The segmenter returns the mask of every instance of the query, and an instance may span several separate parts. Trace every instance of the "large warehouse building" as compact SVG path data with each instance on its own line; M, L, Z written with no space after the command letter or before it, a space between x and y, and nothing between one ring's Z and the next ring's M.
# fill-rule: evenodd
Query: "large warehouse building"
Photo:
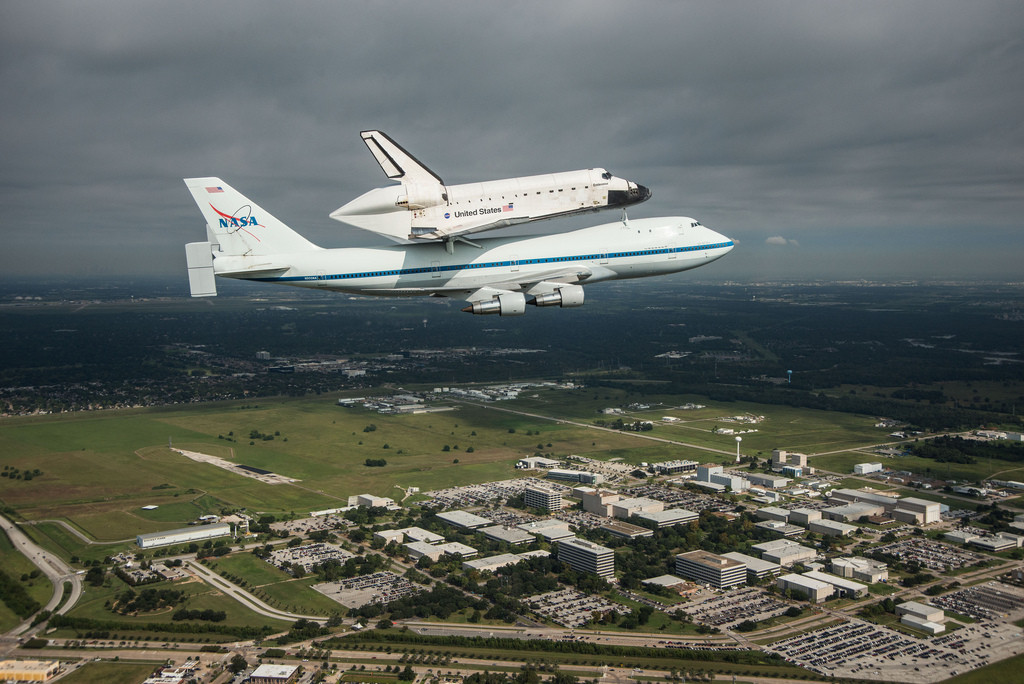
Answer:
M217 524L201 525L197 526L137 535L137 545L144 549L183 543L202 541L213 538L231 535L231 525L226 523L215 523Z

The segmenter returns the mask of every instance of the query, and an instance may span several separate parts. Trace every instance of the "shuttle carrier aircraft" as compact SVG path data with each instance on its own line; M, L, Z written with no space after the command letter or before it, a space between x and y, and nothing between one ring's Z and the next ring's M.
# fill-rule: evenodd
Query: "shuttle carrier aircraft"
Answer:
M527 305L573 307L584 304L583 284L612 280L662 275L700 267L722 257L734 247L733 241L687 217L629 219L625 216L618 222L551 235L477 239L456 250L452 242L441 240L367 248L319 248L217 177L184 179L207 223L207 241L185 245L191 292L193 297L216 296L215 276L364 295L387 296L444 296L468 301L463 311L478 314L522 315Z

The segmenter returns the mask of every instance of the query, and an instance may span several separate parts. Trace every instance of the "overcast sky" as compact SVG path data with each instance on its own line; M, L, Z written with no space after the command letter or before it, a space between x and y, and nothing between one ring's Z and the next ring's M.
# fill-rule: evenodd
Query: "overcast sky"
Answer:
M185 176L219 176L322 246L366 245L375 241L326 215L364 191L389 184L357 135L365 128L383 129L451 184L598 166L651 187L653 199L631 210L630 216L690 215L740 243L725 260L680 278L875 278L970 277L1024 279L1024 2L602 2L274 2L0 1L0 188L3 274L17 276L179 274L187 292L183 244L205 238L201 216L181 180ZM587 215L586 224L614 221L616 212ZM546 231L581 223L538 223Z

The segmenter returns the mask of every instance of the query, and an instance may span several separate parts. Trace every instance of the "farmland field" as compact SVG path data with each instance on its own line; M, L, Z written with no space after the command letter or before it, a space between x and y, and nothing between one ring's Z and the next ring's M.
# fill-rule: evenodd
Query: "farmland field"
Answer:
M28 529L35 539L65 556L97 560L117 551L132 549L135 534L182 527L202 515L240 508L256 513L297 514L345 505L350 495L365 493L402 499L402 488L414 486L424 490L516 477L515 460L538 451L559 458L570 454L635 463L688 458L704 462L730 462L736 447L735 435L713 432L730 429L742 434L741 452L766 458L773 447L813 454L812 465L842 471L872 456L871 446L892 441L870 416L736 402L713 402L694 396L646 396L638 407L636 396L617 389L540 390L524 392L519 400L480 404L446 401L454 410L430 414L384 415L361 408L339 408L334 397L276 398L253 404L226 402L144 410L131 410L6 419L0 426L0 462L12 468L39 470L31 480L0 479L0 501L25 521L64 520L92 543L48 521ZM297 480L294 484L267 484L206 463L195 462L168 447L169 440L177 448L211 454L235 463L272 471ZM595 428L618 420L650 420L654 429L639 434ZM935 465L910 458L906 464L923 469ZM366 459L384 459L385 467L366 467ZM619 408L621 415L599 413L604 408ZM941 469L962 476L961 466ZM684 410L686 401L707 406Z

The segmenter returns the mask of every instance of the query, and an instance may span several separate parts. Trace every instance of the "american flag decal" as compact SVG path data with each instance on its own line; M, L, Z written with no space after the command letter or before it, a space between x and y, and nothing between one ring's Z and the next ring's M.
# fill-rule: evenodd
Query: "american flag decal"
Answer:
M216 193L220 193L224 192L222 187L218 186L214 186L216 187L207 187L205 188L207 192L211 194Z
M513 203L508 203L507 205L503 205L502 207L502 211L504 212L508 212L513 211Z

